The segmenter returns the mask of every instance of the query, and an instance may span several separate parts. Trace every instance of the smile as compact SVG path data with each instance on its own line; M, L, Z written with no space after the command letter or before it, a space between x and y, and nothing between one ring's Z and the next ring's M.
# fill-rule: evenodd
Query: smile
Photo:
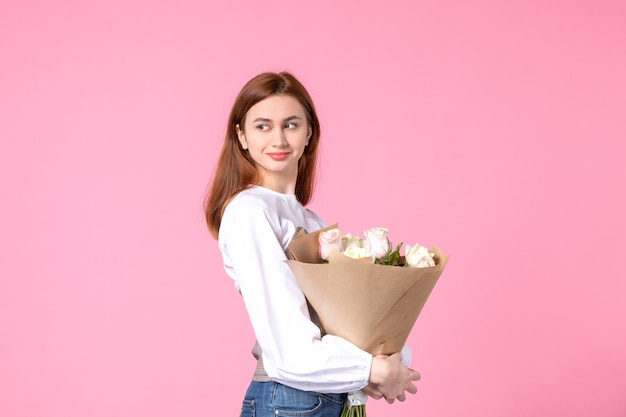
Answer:
M276 160L282 160L286 158L290 154L287 152L275 152L273 153L268 153L267 155L273 159Z

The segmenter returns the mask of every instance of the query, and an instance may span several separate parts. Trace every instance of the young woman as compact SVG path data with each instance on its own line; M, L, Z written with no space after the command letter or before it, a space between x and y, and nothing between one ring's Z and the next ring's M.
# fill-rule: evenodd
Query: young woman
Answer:
M311 232L325 227L325 223L313 212L304 207L311 199L314 183L320 127L311 97L303 85L290 73L262 73L246 83L236 99L229 117L225 140L205 206L207 224L213 236L217 239L226 271L241 294L257 339L253 352L258 364L243 403L242 416L264 417L286 415L302 415L322 417L339 417L347 392L362 389L375 399L385 397L390 404L396 399L404 401L406 392L415 393L419 374L402 364L402 353L409 357L409 350L389 356L373 356L338 336L324 335L311 319L306 300L285 260L287 246L299 227Z

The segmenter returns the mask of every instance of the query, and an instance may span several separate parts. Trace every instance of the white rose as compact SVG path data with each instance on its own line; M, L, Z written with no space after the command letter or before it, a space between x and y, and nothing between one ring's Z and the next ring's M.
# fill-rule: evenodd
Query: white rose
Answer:
M343 246L345 249L353 247L364 247L361 243L361 239L357 236L353 236L349 233L342 237L342 242Z
M370 251L371 255L380 260L384 258L390 249L390 242L388 236L388 228L370 228L364 232L366 239L366 248Z
M344 251L343 250L342 237L339 230L337 228L333 228L319 233L318 239L319 241L319 252L321 259L328 260L331 250L335 249L340 252Z
M369 258L374 262L374 259L370 253L366 248L365 248L353 246L350 247L345 249L343 253L347 256L354 259Z
M426 267L435 266L435 262L433 258L434 254L435 253L429 252L427 248L419 245L420 244L415 244L414 246L410 245L406 245L405 252L405 258L407 263L412 267Z

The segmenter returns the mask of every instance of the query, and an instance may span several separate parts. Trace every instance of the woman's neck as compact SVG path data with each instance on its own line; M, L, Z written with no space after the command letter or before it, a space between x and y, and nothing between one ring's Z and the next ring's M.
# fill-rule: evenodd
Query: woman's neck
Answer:
M259 185L263 187L279 193L284 194L295 195L295 189L297 180L297 176L290 176L291 178L281 177L283 176L278 177L274 175L270 176L266 176L261 179Z

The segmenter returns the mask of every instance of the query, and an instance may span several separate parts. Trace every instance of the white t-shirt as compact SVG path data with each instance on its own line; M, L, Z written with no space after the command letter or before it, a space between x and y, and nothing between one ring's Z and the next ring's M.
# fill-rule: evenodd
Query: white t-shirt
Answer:
M226 207L221 223L218 241L227 274L234 280L235 286L241 293L258 342L262 350L265 371L272 380L301 390L334 393L343 393L360 389L367 385L373 356L344 339L333 335L321 337L319 329L310 319L306 300L294 276L285 261L287 257L285 251L299 226L310 232L326 227L324 222L313 212L303 207L293 195L282 194L259 186L255 186L238 194Z

